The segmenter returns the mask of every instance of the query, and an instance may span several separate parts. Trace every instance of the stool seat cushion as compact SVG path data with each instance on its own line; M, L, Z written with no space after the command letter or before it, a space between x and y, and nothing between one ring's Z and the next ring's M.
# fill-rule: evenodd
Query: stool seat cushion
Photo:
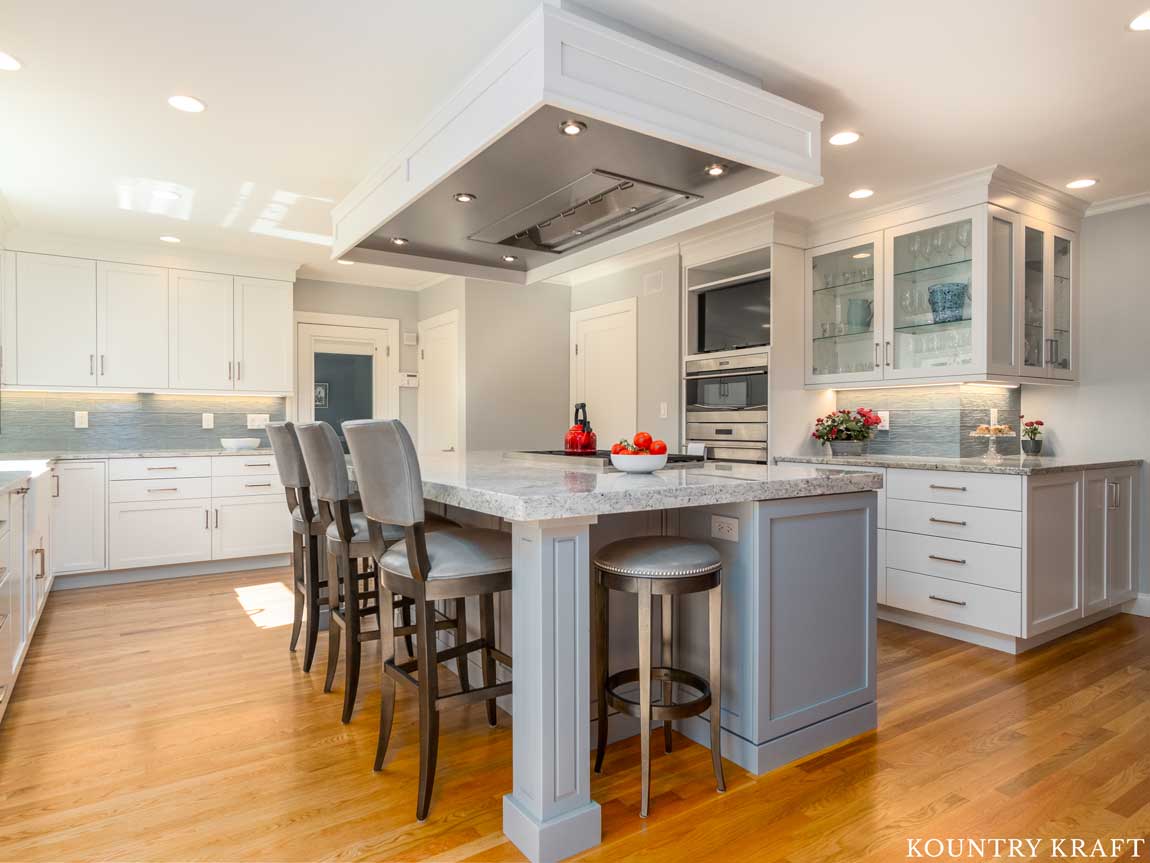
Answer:
M356 543L366 543L370 541L370 537L367 517L361 512L350 512L350 521L354 532L351 542ZM456 523L433 513L428 513L425 524L425 530L432 531L452 527L459 527ZM405 536L404 527L382 524L381 529L384 540L389 544L403 540ZM327 527L327 536L332 539L339 540L338 527L334 521Z
M599 550L594 557L594 566L601 570L617 574L642 578L670 578L702 575L720 570L722 562L717 550L707 543L677 537L659 536L629 538L613 542Z
M472 528L448 528L427 532L425 539L430 566L429 579L456 578L510 572L512 567L512 541L509 534L496 530ZM393 545L380 559L380 566L387 572L402 576L411 577L405 540Z

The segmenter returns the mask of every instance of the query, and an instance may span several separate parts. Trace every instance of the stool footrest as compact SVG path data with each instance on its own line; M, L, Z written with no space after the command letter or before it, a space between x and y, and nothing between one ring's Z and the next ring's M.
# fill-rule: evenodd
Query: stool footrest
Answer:
M651 704L651 719L657 721L682 719L702 714L708 710L712 701L710 686L702 677L681 669L665 667L652 667L651 678L653 682L667 682L685 685L699 692L698 696L689 700L668 705ZM639 702L622 695L616 691L624 685L639 682L639 668L629 668L608 676L605 688L608 704L620 712L637 718L642 715Z

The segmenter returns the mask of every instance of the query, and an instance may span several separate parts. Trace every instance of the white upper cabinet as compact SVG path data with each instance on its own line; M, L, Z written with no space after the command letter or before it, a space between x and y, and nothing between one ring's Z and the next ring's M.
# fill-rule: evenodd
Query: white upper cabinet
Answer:
M16 308L16 378L19 385L93 387L97 385L97 314L96 261L76 258L20 253L16 256L15 304Z
M1020 314L1023 320L1024 355L1021 375L1026 378L1073 380L1077 378L1077 342L1075 326L1078 317L1076 233L1030 218L1022 220L1024 236L1023 259L1024 274Z
M99 261L97 265L97 382L99 386L133 388L162 389L168 387L168 269Z
M233 276L178 270L171 270L169 276L169 387L173 389L229 390L234 388L235 360L233 353Z
M875 286L883 284L882 232L878 232L823 246L806 252L806 309L810 328L807 341L807 383L828 384L882 380L883 301Z
M235 277L234 282L234 386L236 390L255 392L291 392L293 383L293 285L289 282L255 278Z

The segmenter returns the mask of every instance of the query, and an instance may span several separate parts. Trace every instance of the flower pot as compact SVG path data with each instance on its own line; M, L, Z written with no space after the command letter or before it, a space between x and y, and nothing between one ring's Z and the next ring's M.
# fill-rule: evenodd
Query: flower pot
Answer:
M1021 441L1021 447L1024 454L1030 456L1037 456L1041 454L1043 443L1042 439L1031 440L1024 437Z
M828 441L833 457L856 456L854 457L865 455L868 447L868 441Z

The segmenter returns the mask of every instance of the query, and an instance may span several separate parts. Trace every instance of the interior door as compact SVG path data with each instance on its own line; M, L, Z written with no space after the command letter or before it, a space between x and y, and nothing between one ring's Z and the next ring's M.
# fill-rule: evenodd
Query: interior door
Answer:
M637 431L637 315L634 299L618 303L612 303L574 312L572 316L572 403L585 402L591 424L597 434L600 448L605 450L613 442L625 438L630 439Z
M233 322L233 276L178 270L171 270L169 282L169 337L170 385L172 389L234 390Z
M463 412L460 407L460 394L461 358L460 354L458 310L452 311L419 323L419 365L420 387L418 423L419 449L428 452L453 452L465 449L462 431Z
M398 417L398 405L392 404L392 386L390 364L392 332L388 329L300 323L298 327L298 415L301 422L316 421L328 422L343 440L342 422L350 420L377 418L381 419Z
M235 358L234 381L236 390L252 392L290 392L292 388L292 353L293 283L266 279L236 277L234 284L234 306Z
M24 253L16 255L16 342L17 381L20 385L86 387L96 387L96 262L92 260Z
M168 319L169 294L167 269L99 261L97 265L97 378L100 386L154 389L166 388L169 384Z

